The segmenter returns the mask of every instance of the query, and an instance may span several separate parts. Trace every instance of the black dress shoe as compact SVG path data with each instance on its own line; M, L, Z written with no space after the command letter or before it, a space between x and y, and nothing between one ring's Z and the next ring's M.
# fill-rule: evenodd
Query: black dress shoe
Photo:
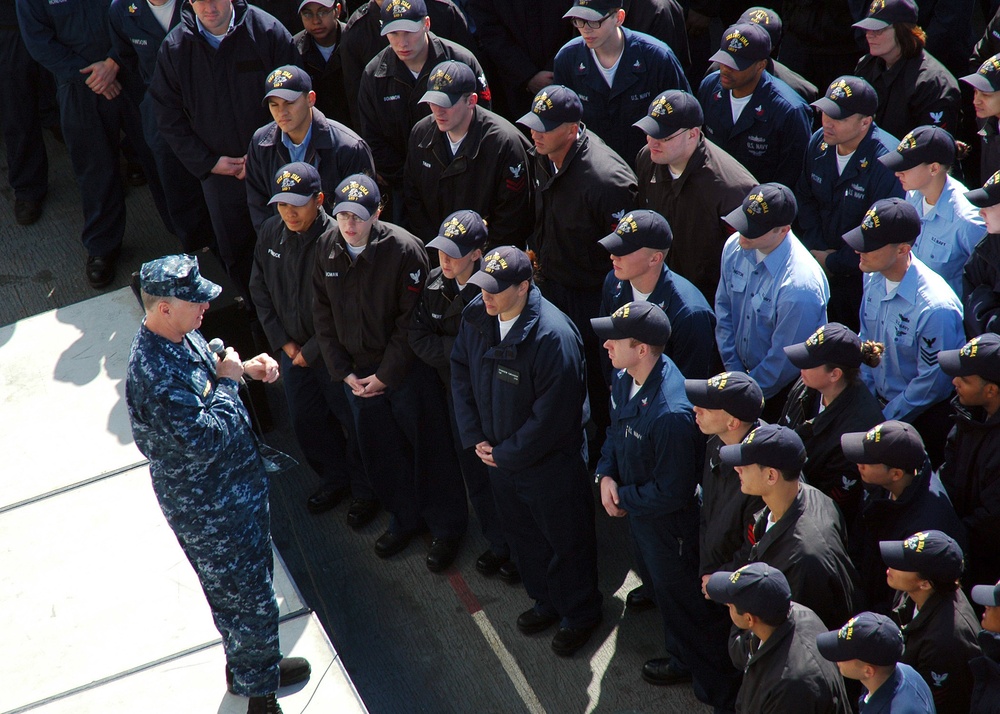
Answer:
M307 508L311 513L318 514L328 511L334 508L349 494L349 487L332 488L324 485L307 499Z
M374 548L376 555L381 558L387 558L397 554L406 549L413 537L414 533L395 533L387 530L376 540Z
M443 571L452 564L458 554L460 543L460 539L440 538L433 538L430 545L426 559L426 563L428 570L435 573Z
M487 550L477 558L475 566L478 572L484 575L489 576L497 574L501 567L510 560L508 557L498 555L491 550Z
M521 582L521 577L516 563L512 560L509 560L500 566L497 572L498 577L505 582L512 585L515 585Z
M640 586L630 591L626 597L626 606L629 611L636 612L640 612L656 608L656 604L654 599L646 595L647 590L645 586Z
M677 669L669 658L658 658L649 660L642 667L642 678L648 683L660 686L666 686L691 682L692 678L691 674Z
M88 256L86 263L86 276L89 283L94 289L100 289L105 287L113 281L115 272L115 266L120 252L115 251L104 256Z
M586 627L578 628L560 627L552 640L551 645L554 652L558 655L564 657L570 657L588 642L593 632L597 627L599 623Z
M311 673L311 666L306 658L298 657L285 657L280 660L279 665L280 678L279 687L286 687L299 683L308 679ZM233 693L233 675L228 665L226 668L226 680L229 691Z
M140 187L147 184L147 178L141 164L129 162L126 167L125 176L127 184L132 187Z
M539 633L547 629L556 623L560 618L556 615L547 615L539 613L533 608L524 612L517 618L516 625L519 631L527 635Z
M275 694L267 694L269 695L249 697L247 714L284 714L278 702Z
M19 200L15 198L14 205L15 222L20 225L30 225L38 221L42 213L42 201Z
M359 529L370 523L378 513L380 509L380 505L379 501L372 499L359 499L357 498L352 500L347 515L347 524L354 529Z

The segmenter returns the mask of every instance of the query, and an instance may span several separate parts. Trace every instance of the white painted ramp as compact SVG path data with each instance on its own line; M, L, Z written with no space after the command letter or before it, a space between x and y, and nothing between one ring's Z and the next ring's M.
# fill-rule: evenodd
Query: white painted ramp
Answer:
M156 504L146 463L132 442L124 400L124 380L130 344L142 314L128 288L0 328L0 529L0 712L73 713L182 712L186 714L243 714L247 700L226 693L224 652L200 586ZM279 692L285 714L367 711L318 620L303 602L277 553L274 578L282 619L280 630L283 653L308 657L314 670L309 682Z

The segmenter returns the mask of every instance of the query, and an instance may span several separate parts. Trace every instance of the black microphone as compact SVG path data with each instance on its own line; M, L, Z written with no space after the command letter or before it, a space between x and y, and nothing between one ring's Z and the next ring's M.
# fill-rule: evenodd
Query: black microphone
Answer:
M224 342L221 338L214 338L208 343L208 347L213 353L216 356L221 360L225 358L226 354L226 348ZM241 376L238 381L241 387L246 385L245 379Z

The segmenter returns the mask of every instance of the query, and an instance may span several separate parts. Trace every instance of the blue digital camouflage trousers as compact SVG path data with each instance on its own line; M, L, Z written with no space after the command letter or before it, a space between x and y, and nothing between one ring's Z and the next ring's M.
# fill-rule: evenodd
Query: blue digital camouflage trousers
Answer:
M278 608L273 589L273 561L270 532L267 475L259 468L261 484L247 484L248 488L232 492L232 501L216 505L206 514L175 492L161 495L154 479L154 486L162 509L182 548L195 571L209 603L215 624L222 637L228 665L233 674L233 692L243 696L264 695L278 690L280 653L278 630Z

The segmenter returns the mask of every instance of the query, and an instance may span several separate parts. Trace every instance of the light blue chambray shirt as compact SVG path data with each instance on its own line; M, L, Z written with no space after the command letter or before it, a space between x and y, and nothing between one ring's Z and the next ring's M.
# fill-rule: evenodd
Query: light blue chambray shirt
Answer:
M937 202L925 216L923 212L923 195L917 191L907 191L906 200L915 207L921 218L922 230L913 247L913 253L927 266L943 277L958 296L962 295L962 279L963 269L974 248L987 233L984 222L979 215L979 211L963 195L968 190L962 183L948 175L942 194Z
M827 323L826 308L830 293L827 279L818 263L790 230L783 242L758 264L756 251L740 248L738 232L728 239L722 254L721 276L716 295L716 340L726 370L748 372L759 384L766 399L772 397L799 374L799 370L789 362L782 348L787 345L803 342L819 327Z
M289 151L290 159L289 163L300 162L305 162L307 150L311 139L312 129L311 122L309 128L301 144L295 145L289 136L285 132L281 131L281 140L283 144Z
M895 290L887 294L886 278L880 273L865 274L860 321L860 336L862 341L873 340L884 344L885 348L879 367L862 369L863 379L870 389L887 402L883 410L886 420L911 421L929 407L948 397L952 390L951 378L943 373L938 364L938 351L958 349L965 344L962 303L946 281L914 256L909 268Z

